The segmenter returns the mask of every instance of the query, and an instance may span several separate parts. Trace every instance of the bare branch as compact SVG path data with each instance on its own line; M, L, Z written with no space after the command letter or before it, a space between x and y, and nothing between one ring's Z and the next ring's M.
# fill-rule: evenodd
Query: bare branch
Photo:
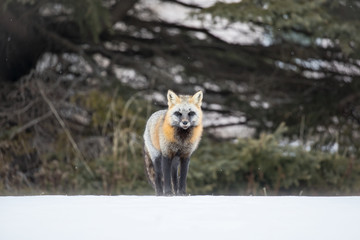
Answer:
M204 8L200 6L195 4L186 3L181 1L173 0L163 0L163 2L170 2L174 3L187 7L195 9L202 9Z

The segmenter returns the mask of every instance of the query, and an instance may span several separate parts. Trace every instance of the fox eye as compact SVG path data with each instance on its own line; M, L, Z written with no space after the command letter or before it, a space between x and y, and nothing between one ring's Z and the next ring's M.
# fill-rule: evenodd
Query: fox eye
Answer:
M183 116L181 115L183 114L178 111L177 110L174 114L179 117Z
M195 115L197 114L193 111L191 111L187 114L191 117Z

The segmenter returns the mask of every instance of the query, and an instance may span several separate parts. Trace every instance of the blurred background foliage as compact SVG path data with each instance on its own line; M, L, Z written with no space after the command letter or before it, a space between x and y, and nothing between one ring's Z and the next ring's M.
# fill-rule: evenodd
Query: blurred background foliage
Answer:
M262 134L256 139L240 139L234 143L217 143L205 141L195 155L193 159L189 186L191 190L197 193L208 194L252 195L334 195L345 194L350 195L359 190L359 175L360 167L356 160L337 153L332 153L313 150L307 150L302 146L291 146L282 142L286 128L282 123L273 134Z
M202 142L192 158L188 182L189 194L267 195L358 195L360 191L359 141L360 105L360 48L360 2L348 0L333 1L329 0L300 1L246 0L238 1L142 0L8 0L0 2L0 195L33 194L154 194L144 174L142 135L146 121L152 112L166 107L165 94L168 88L187 95L199 90L204 90L204 121L205 131Z

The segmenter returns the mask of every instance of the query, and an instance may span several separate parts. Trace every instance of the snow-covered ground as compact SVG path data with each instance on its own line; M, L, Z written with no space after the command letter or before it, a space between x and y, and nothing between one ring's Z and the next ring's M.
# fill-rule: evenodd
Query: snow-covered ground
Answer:
M187 239L223 240L232 239L287 239L326 240L333 239L360 240L360 197L242 197L212 196L171 197L137 196L36 196L34 197L0 197L0 240L39 240L74 239L78 240L141 239L154 239L158 240Z

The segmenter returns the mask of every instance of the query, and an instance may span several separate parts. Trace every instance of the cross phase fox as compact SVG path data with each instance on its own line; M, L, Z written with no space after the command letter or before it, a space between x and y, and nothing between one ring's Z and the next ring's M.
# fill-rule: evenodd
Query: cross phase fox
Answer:
M158 111L152 114L147 122L144 134L145 170L148 178L150 182L155 189L157 195L170 195L174 194L181 195L186 195L186 179L189 165L190 157L197 147L200 141L203 129L202 122L202 112L201 107L203 95L202 91L199 91L192 96L184 95L177 95L169 89L167 95L168 105L168 109Z

